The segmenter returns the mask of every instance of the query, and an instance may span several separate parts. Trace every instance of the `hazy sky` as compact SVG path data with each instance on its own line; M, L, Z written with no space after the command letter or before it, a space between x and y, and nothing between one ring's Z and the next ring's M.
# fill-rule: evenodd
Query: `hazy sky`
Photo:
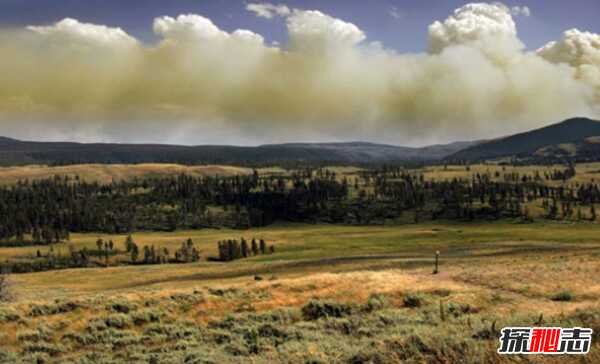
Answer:
M536 127L577 115L597 117L600 106L600 2L595 0L554 1L550 0L472 3L449 0L404 1L382 0L296 1L262 2L223 0L87 0L0 0L0 126L6 136L39 140L158 142L194 144L253 144L293 141L363 140L412 145L495 136Z

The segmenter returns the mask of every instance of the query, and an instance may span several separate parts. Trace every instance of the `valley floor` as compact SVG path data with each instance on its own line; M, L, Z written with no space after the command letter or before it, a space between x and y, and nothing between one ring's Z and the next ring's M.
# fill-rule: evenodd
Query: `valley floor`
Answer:
M77 269L10 275L12 302L0 304L0 362L97 363L240 363L288 363L507 362L514 358L497 356L499 329L505 326L581 326L594 328L596 335L600 332L600 284L597 279L600 269L600 226L596 224L567 224L551 223L517 224L505 223L471 224L438 223L387 227L359 227L316 225L284 225L252 230L210 230L135 234L133 239L142 244L175 246L190 236L199 247L204 258L216 253L216 241L241 236L263 238L276 246L276 253L227 263L202 261L198 263ZM588 357L521 357L519 362L599 362L600 346L595 342ZM93 245L98 235L85 234L72 236L73 245ZM432 275L434 251L441 251L440 274ZM100 236L122 245L124 236ZM29 254L33 247L14 249L11 254Z

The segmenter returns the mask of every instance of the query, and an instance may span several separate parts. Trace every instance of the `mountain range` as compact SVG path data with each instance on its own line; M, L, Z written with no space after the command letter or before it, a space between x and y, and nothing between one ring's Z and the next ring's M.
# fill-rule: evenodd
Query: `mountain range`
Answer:
M270 164L304 162L352 164L419 162L428 163L470 162L508 158L532 162L565 161L587 161L600 160L600 122L585 118L574 118L539 129L495 139L453 143L416 148L361 142L323 143L300 143L272 144L253 147L218 145L186 146L162 144L75 143L71 142L44 142L24 141L0 136L0 165L50 164L113 163L169 163L192 164Z
M49 164L49 165L95 163L168 163L191 164L231 164L235 165L256 164L276 164L302 162L348 164L390 163L403 162L420 162L440 160L460 150L473 145L478 142L461 142L417 148L404 147L362 142L322 143L297 143L264 145L253 147L218 145L188 146L159 144L78 143L68 142L41 142L23 141L2 137L0 141L0 165Z
M459 160L472 162L477 161L492 160L502 158L511 158L520 160L524 162L538 162L542 161L557 162L569 160L579 162L600 160L600 121L585 118L573 118L538 129L501 138L496 139L470 146L445 157L445 159L453 161Z

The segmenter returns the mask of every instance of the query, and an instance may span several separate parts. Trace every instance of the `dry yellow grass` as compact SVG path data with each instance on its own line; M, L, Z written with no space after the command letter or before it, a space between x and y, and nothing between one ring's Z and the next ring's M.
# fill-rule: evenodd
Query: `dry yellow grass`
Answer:
M83 180L89 182L96 182L107 183L139 177L171 176L184 173L195 176L213 176L217 175L221 176L244 175L249 174L253 171L248 168L229 166L216 165L194 166L188 166L173 164L136 164L132 165L112 164L85 164L81 165L55 166L36 165L13 167L4 167L0 168L0 184L13 184L20 180L28 179L31 180L36 180L48 178L55 176L78 176Z
M600 179L600 163L584 163L576 165L576 176L568 180L564 183L561 181L546 181L544 177L544 172L551 172L557 170L563 170L567 167L563 165L541 166L503 166L495 164L475 164L468 167L459 165L437 166L428 166L414 172L423 173L426 180L442 180L463 179L470 180L473 176L477 174L490 176L493 181L502 181L505 175L517 173L521 176L525 175L530 176L534 176L538 171L545 184L556 186L558 185L573 186L577 183L597 183ZM495 174L499 174L498 178Z
M306 268L293 268L264 276L265 280L255 281L252 272L265 266L259 263L216 263L210 267L200 264L165 266L122 267L101 269L69 270L18 275L12 277L16 295L13 307L24 307L32 302L47 303L59 299L86 299L101 295L109 297L120 296L134 301L165 298L177 293L189 293L193 291L205 291L209 288L236 289L250 292L253 298L251 303L256 311L265 311L283 307L299 306L314 298L344 302L362 303L373 293L382 293L391 298L399 298L408 293L429 294L440 291L452 292L454 301L472 304L483 309L505 314L543 313L547 315L566 313L586 307L598 307L600 298L600 285L595 278L599 274L598 255L574 251L570 252L533 254L529 253L515 253L505 257L491 256L442 260L441 274L431 275L431 264L414 268L395 268L391 258L388 267L382 268L380 261L373 261ZM228 314L233 306L240 305L243 301L210 300L196 304L193 309L207 313L200 320L212 319ZM567 289L574 297L573 302L553 302L551 296ZM196 273L215 273L214 279L192 278ZM249 273L225 279L228 272L237 272L242 270ZM258 294L268 291L268 295Z
M13 276L15 300L1 308L15 311L27 318L33 304L56 305L55 300L82 303L75 311L46 315L20 323L2 322L0 327L3 337L0 348L21 353L26 345L18 336L28 329L38 327L61 328L53 338L57 343L64 332L86 334L92 321L114 314L107 308L110 302L129 302L142 311L149 307L154 311L166 313L170 318L161 323L166 329L173 328L172 322L189 322L199 328L211 328L210 324L234 315L250 314L257 315L279 309L299 309L313 299L355 305L365 305L373 294L384 294L388 307L380 315L402 315L402 336L417 332L427 337L429 321L438 322L430 330L448 330L443 339L467 338L482 327L488 327L496 319L527 326L542 315L547 319L576 315L580 312L597 312L600 308L600 285L595 278L599 272L600 243L587 241L565 245L558 243L508 240L465 249L468 245L456 246L451 243L443 251L439 274L433 275L429 243L423 243L423 253L410 249L412 255L330 262L306 266L299 264L305 260L281 262L274 256L270 261L245 260L228 263L208 263L80 269L17 275ZM472 314L441 321L438 309L440 302L446 307L470 307ZM448 227L415 226L409 233L426 235L435 239L440 229L452 229ZM405 298L415 295L423 298L423 307L416 309L406 308ZM553 301L552 296L566 290L574 297L568 302ZM132 325L124 331L142 336L147 325ZM491 338L488 350L495 352L498 339ZM367 233L351 230L348 235L365 238ZM177 296L195 298L190 301L179 302L172 298ZM77 351L91 350L86 346L74 346ZM322 227L303 231L309 235ZM255 281L254 274L260 274L264 280ZM378 228L379 233L389 233L386 229ZM275 228L270 234L279 234Z
M233 281L258 274L295 276L309 273L371 269L374 265L382 269L388 269L431 261L432 253L439 249L443 256L456 262L456 267L465 267L464 276L469 276L468 264L462 265L461 261L477 258L487 261L500 261L498 274L512 275L513 267L509 273L501 271L515 259L524 259L526 276L535 271L537 255L555 251L565 253L587 252L592 255L600 248L600 225L591 223L570 224L556 223L514 224L506 223L460 224L431 223L418 225L384 226L280 225L242 231L225 229L217 230L212 229L180 231L169 233L149 232L132 234L139 247L153 245L157 248L168 248L172 255L187 238L191 238L203 257L216 256L217 240L262 238L276 247L276 254L249 258L231 263L200 262L193 264L148 265L82 269L14 275L16 295L21 300L114 292L151 288L166 288L191 286L199 282ZM87 234L72 234L70 243L54 245L54 251L66 256L69 244L79 248L95 249L97 239L113 240L117 249L123 252L126 235ZM33 257L38 249L44 255L50 247L45 246L0 249L0 260ZM582 283L586 288L594 287L591 278L597 275L592 269L598 256L590 255L589 262L576 264L580 270L586 267L588 276ZM484 266L474 265L472 275L484 277L494 272ZM562 265L561 261L544 260L544 264L551 268ZM549 282L560 282L560 273L551 274ZM514 275L514 284L529 282ZM123 254L119 259L127 259Z

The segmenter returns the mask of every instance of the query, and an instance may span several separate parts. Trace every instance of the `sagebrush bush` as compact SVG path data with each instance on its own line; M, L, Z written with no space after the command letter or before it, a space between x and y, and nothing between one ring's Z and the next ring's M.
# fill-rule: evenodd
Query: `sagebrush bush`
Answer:
M29 343L25 345L23 349L24 353L45 353L51 355L56 355L62 353L67 352L67 348L61 344L57 344L44 342L37 342L33 343Z
M201 292L199 292L192 294L181 293L171 294L170 299L178 303L197 304L205 301L205 297L204 296Z
M568 302L573 300L573 295L568 291L561 291L563 292L559 292L551 296L551 300L555 301L564 302Z
M364 305L365 310L369 312L371 311L380 310L386 307L387 307L388 303L386 296L383 294L378 293L375 293L371 294L365 306Z
M299 308L289 308L257 313L232 314L207 324L181 319L184 315L176 308L163 310L160 305L132 311L128 314L112 311L105 313L106 301L98 302L98 309L91 312L106 314L93 316L83 327L78 323L64 327L69 320L49 320L44 326L39 319L33 319L17 331L18 349L13 352L0 352L0 363L90 364L145 363L173 364L177 363L218 364L251 363L261 364L274 363L307 364L334 363L463 363L467 364L484 363L496 364L506 362L495 353L499 332L498 328L536 320L538 316L498 317L489 314L483 315L477 308L464 303L444 303L450 318L444 322L440 321L437 305L422 305L420 309L392 308L383 295L373 295L361 305L314 300ZM547 325L592 327L600 332L600 310L586 309L567 316L545 317ZM161 303L173 304L172 297L165 297ZM412 294L403 298L420 297Z
M164 311L153 309L144 309L131 314L131 318L133 322L136 326L140 326L149 323L159 322L165 315Z
M81 303L73 301L56 301L55 303L47 304L37 304L31 305L31 307L29 315L34 317L59 314L71 312L81 307L83 307Z
M119 300L114 300L110 302L107 304L106 309L109 311L120 313L127 314L137 309L137 305L136 304L129 301L127 300L121 299Z
M50 341L52 337L52 332L47 326L41 326L36 329L32 330L22 330L17 332L17 340L23 342L33 342Z
M417 308L422 306L424 302L424 298L420 295L414 294L408 294L404 297L403 302L405 307L413 308Z
M321 318L328 317L342 317L350 315L352 312L352 308L350 305L332 302L324 302L316 300L311 300L310 302L302 307L302 312L304 319L309 320L317 320Z
M0 322L15 322L20 321L23 319L22 318L18 312L13 309L7 308L0 308Z
M130 326L132 322L131 317L125 314L114 314L107 316L104 320L106 326L111 328L122 329Z

